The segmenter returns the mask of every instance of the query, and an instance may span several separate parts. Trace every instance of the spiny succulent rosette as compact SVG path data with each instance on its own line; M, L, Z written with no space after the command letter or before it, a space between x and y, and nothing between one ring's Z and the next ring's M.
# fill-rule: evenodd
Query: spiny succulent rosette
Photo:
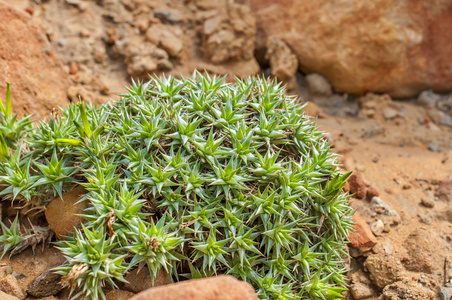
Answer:
M323 133L318 131L295 97L287 96L281 84L261 78L250 78L227 84L224 79L196 73L189 79L153 78L148 83L134 82L120 100L97 107L83 103L71 104L34 128L30 127L28 118L11 122L11 111L4 109L1 122L1 195L6 199L44 206L53 198L81 184L87 191L81 201L89 201L89 208L82 213L86 221L68 240L56 242L68 261L57 269L64 277L64 282L74 290L74 298L81 296L87 299L105 299L102 288L106 285L117 286L134 267L149 273L153 279L163 270L169 273L174 281L223 274L229 274L252 284L261 299L334 299L343 297L345 268L343 261L352 212L347 203L348 197L342 190L348 175L339 172L335 155L331 151ZM17 224L3 232L4 252L18 246Z

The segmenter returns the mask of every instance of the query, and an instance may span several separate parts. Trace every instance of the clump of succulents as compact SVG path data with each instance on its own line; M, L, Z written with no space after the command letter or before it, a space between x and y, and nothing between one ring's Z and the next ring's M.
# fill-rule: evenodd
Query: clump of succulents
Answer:
M82 214L86 221L70 238L56 243L68 261L57 269L65 283L86 299L105 299L102 287L106 284L115 287L131 269L138 268L155 278L164 270L175 280L204 277L219 274L229 274L251 283L261 299L339 299L345 286L343 260L352 211L342 190L348 174L341 174L337 168L336 155L331 152L323 133L318 131L295 97L287 96L281 85L263 78L236 79L234 83L225 83L224 79L196 73L190 78L154 77L148 83L133 82L121 99L98 107L85 103L71 104L32 129L27 118L12 122L10 106L1 111L0 185L2 198L42 206L77 185L83 185L87 191L81 201L89 201L89 207ZM2 241L17 243L17 223L8 228L3 225Z

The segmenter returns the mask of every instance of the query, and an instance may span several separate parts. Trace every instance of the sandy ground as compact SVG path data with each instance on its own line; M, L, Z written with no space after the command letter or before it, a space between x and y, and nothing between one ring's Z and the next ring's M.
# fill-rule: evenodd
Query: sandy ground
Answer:
M372 187L379 191L379 198L399 215L385 215L385 210L372 205L370 199L351 198L350 203L371 227L380 220L383 225L383 233L376 228L378 244L372 248L350 248L350 282L353 293L347 293L347 299L439 299L439 291L452 277L452 269L447 265L452 258L452 199L438 195L440 189L447 189L446 178L452 175L452 127L441 125L440 121L448 112L415 99L398 101L383 95L370 95L359 97L335 94L328 96L317 96L309 91L303 74L298 73L298 80L290 82L290 91L299 94L303 99L312 101L308 108L308 113L316 117L318 126L327 133L334 151L342 155L341 160L344 170L353 171L361 177L367 187ZM116 94L124 91L124 85L131 76L142 75L138 72L155 67L155 73L190 74L196 66L218 73L237 73L236 64L223 64L220 68L204 61L200 52L207 51L208 44L203 44L203 36L198 34L197 27L184 26L183 39L186 46L179 54L166 56L160 52L161 58L149 57L132 51L128 45L144 42L139 36L140 27L134 25L144 22L139 11L152 10L156 1L126 1L131 7L127 10L118 10L112 1L84 1L7 1L21 9L28 9L33 19L43 27L49 39L70 77L69 100L75 100L80 95L87 101L100 102L117 98ZM38 248L35 256L28 250L10 260L13 270L24 275L19 277L19 283L23 288L40 272L60 262L61 258L52 250L42 251ZM192 10L181 17L186 24L203 17ZM181 19L164 24L173 28L172 34L178 36ZM166 52L171 53L178 45L168 45ZM64 291L56 299L65 299ZM449 183L449 198L452 188ZM444 100L450 95L442 95Z

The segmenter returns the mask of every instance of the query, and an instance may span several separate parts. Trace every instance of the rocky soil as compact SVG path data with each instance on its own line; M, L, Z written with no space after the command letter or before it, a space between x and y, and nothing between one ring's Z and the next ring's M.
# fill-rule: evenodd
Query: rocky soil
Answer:
M371 8L352 0L349 8L329 18L331 7L317 3L294 6L295 1L281 1L273 6L267 1L178 1L112 0L82 1L9 0L12 9L0 0L0 34L0 95L3 95L8 73L13 87L14 111L45 117L57 106L80 99L97 103L117 98L130 78L145 78L150 73L189 76L195 68L218 74L227 74L244 77L254 74L272 75L284 81L290 90L309 103L305 111L316 118L318 126L327 133L334 151L340 154L344 170L354 172L347 187L353 195L349 202L357 209L355 232L350 234L350 289L345 299L450 299L452 292L452 94L437 94L451 88L451 75L442 68L451 64L443 62L450 48L440 46L452 30L441 30L442 35L431 35L431 30L450 21L451 1L433 1L430 8L416 1L398 1L402 17L391 17L391 1L376 1ZM37 246L34 256L31 249L10 258L2 258L0 265L0 299L68 299L68 290L61 290L59 279L46 271L65 260L55 248ZM149 279L141 274L130 274L131 286L121 286L121 291L110 291L107 299L126 299L149 286ZM57 217L74 208L55 204L31 219L44 224L48 221L58 236L66 234L63 223L51 224L52 215ZM373 9L384 26L368 33ZM357 36L367 36L375 49L352 43ZM3 221L14 216L19 208L3 205ZM311 17L301 19L297 28L290 27L294 19L304 14ZM168 278L163 273L157 284L168 284ZM359 28L361 32L348 31L344 24ZM403 40L396 35L402 27L406 30ZM362 16L350 24L346 21L357 15ZM319 45L326 33L329 43ZM353 78L365 78L364 82L356 82ZM350 60L340 60L347 53ZM323 14L324 18L315 18L316 14ZM398 96L413 98L399 100Z

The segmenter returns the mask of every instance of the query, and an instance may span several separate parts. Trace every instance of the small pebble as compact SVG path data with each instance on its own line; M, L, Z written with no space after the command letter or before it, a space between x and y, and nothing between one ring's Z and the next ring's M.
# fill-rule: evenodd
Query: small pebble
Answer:
M377 236L381 235L384 231L384 224L382 220L378 219L378 220L370 225L370 227L373 233Z
M421 92L417 100L418 103L423 106L433 108L431 107L435 107L436 103L441 99L441 96L437 94L430 90L426 90L426 91Z
M366 198L370 200L374 197L379 197L380 193L378 189L373 186L369 186L367 189L366 196Z
M80 0L66 0L66 4L67 2L68 4L78 6L80 4Z
M447 126L452 127L452 116L448 115L440 119L439 124Z
M421 204L426 207L429 208L433 208L435 204L433 200L431 199L426 198L422 198L421 200Z
M450 300L452 297L452 288L450 287L440 287L439 292L439 296L441 300Z
M383 253L389 255L391 255L394 251L394 246L388 242L387 241L385 242L376 244L372 249L372 251L376 254Z
M393 195L395 193L393 189L389 188L385 188L385 192L391 195Z
M440 110L441 110L445 112L450 112L448 111L452 110L452 97L450 96L448 97L446 97L440 100L436 103L436 107Z
M418 215L419 219L419 221L427 225L431 225L431 220L430 218L426 216Z
M361 165L358 165L356 168L356 170L360 172L364 172L366 170L365 166Z
M79 69L76 63L72 62L71 61L69 68L69 74L74 75L78 73Z
M348 183L350 188L350 192L353 193L356 198L360 199L364 199L366 196L366 186L360 174L355 172L351 175L350 176L347 180Z
M33 15L34 14L34 10L31 6L27 6L29 7L25 8L25 13L26 11L29 15Z
M332 95L332 89L331 85L327 79L321 75L319 74L314 73L306 76L306 80L308 88L310 93L314 95L319 95L328 96Z
M433 123L427 123L427 126L430 131L435 131L433 132L437 131L440 131L440 128L436 125Z
M157 66L159 70L169 70L173 68L173 64L167 59L162 59L157 62Z
M90 32L88 30L84 29L82 29L79 33L80 37L85 38L86 38L90 36Z
M360 282L355 282L357 283L352 284L350 288L350 290L355 300L356 299L362 299L367 298L373 295L373 293L372 288Z
M78 7L81 12L83 12L87 10L88 8L88 4L84 2L83 2L79 4Z
M434 144L430 144L428 147L428 148L430 151L435 152L437 151L437 146Z
M390 108L386 108L383 113L385 119L387 120L391 120L398 116L399 114L399 112L395 110Z

